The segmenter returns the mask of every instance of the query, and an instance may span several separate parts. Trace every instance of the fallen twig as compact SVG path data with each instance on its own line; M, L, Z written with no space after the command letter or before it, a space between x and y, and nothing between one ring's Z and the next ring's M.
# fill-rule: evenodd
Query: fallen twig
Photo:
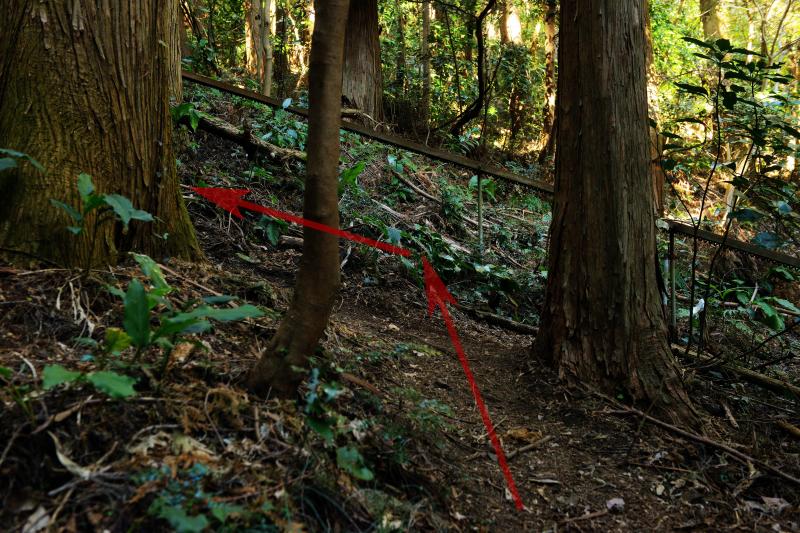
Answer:
M795 397L800 398L800 387L794 385L784 381L776 379L743 367L738 366L732 363L718 360L713 358L702 356L692 350L683 354L700 362L719 366L736 374L750 382L779 392L788 392L794 395ZM673 350L678 350L685 351L681 348L673 345Z
M616 406L622 409L606 412L610 414L621 415L628 415L633 414L642 417L656 425L673 432L687 439L704 444L722 451L746 465L751 464L760 467L760 468L795 484L800 485L800 479L784 472L777 468L744 453L734 449L726 445L712 440L706 437L692 433L647 414L635 408L624 405L606 395L596 391L590 391L595 395Z
M524 453L540 446L545 443L550 441L553 438L550 434L536 441L511 451L507 454L506 459L509 461L518 455Z

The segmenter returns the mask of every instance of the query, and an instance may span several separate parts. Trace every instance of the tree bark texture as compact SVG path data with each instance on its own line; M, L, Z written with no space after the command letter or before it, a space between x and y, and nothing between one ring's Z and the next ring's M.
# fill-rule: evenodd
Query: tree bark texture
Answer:
M625 391L632 399L648 401L675 420L694 420L693 411L668 344L666 326L657 285L653 199L648 170L649 157L645 59L644 0L562 0L561 5L561 31L559 59L556 179L549 256L549 272L545 304L534 351L557 364L560 377L570 384L582 382L614 394Z
M347 20L349 0L326 0L316 4L316 22L312 39L309 80L309 119L307 165L303 217L335 228L339 228L338 197L339 136L345 25ZM284 396L295 394L304 374L295 369L307 369L308 358L314 352L327 324L338 289L340 279L338 237L306 228L304 232L304 248L291 305L266 351L251 371L248 378L249 386L258 393L272 392Z
M345 43L344 75L342 93L352 106L357 108L378 122L383 121L383 89L377 0L351 0L350 4Z
M271 96L273 73L273 50L271 36L272 0L249 0L245 27L246 39L246 59L248 71L257 78L261 94Z
M132 0L110 4L96 0L30 2L26 0L7 0L0 5L4 29L0 34L0 146L24 152L37 159L46 169L42 174L26 164L0 175L0 246L68 265L103 265L114 262L123 251L137 250L160 258L170 254L194 259L201 254L179 191L173 151L169 96L177 88L177 0ZM53 198L75 206L80 203L75 180L83 172L91 174L99 193L116 193L128 197L136 208L150 212L158 221L151 223L132 222L126 234L119 225L103 224L92 253L88 235L73 236L64 229L75 222L48 202ZM168 239L154 237L168 233Z

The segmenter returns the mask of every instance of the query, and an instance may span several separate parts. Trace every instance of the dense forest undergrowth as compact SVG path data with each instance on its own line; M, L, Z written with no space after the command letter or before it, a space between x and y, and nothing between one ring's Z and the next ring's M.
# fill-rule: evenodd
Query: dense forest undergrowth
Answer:
M543 290L549 205L527 191L493 182L485 206L487 225L482 259L475 226L464 220L477 197L468 177L454 169L346 135L341 178L343 227L381 240L406 244L429 253L464 306L453 311L473 370L493 417L527 510L516 512L442 323L428 317L417 267L362 247L342 244L343 284L326 337L298 401L258 399L243 387L244 376L274 331L289 301L302 233L273 219L250 217L240 222L183 189L207 262L199 265L171 259L160 270L140 258L113 269L66 275L62 269L27 270L3 266L1 367L15 370L5 376L4 401L9 402L1 429L2 520L10 529L52 527L66 531L136 529L293 531L494 530L791 530L798 529L798 487L753 464L651 424L612 399L561 385L553 368L529 356ZM703 416L705 436L791 474L800 471L796 398L760 388L721 367L684 358L686 384ZM250 200L294 212L301 208L303 183L297 161L251 160L240 145L182 127L179 171L184 185L251 188ZM116 356L113 344L129 312L112 290L127 291L135 278L154 290L168 285L171 303L183 310L202 300L221 308L246 302L261 307L261 316L216 325L210 333L187 335L173 350L152 346L135 355ZM800 370L787 354L796 349L797 338L787 334L760 356L774 376L796 382ZM726 346L749 346L757 320L737 327L712 328L713 343L725 360L734 355ZM206 111L235 123L263 112L200 90ZM61 363L90 377L81 384L42 390L42 368ZM109 398L120 390L94 379L100 358L112 369L135 380L136 395L123 400ZM281 116L271 124L274 132L301 136L302 127ZM107 339L100 347L76 343L76 337ZM410 184L439 200L424 198Z

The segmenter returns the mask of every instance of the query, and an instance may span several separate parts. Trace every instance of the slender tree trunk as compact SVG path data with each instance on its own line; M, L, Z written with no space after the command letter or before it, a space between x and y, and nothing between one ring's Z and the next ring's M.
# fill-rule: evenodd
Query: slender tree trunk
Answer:
M700 0L701 21L702 21L704 36L706 40L712 40L721 38L723 34L722 31L722 26L719 14L719 0Z
M345 43L345 51L343 93L349 103L378 122L383 121L383 90L377 0L351 0Z
M271 24L272 0L250 0L247 9L247 15L245 23L246 45L246 61L248 71L258 79L260 92L267 96L271 95L273 71L273 53L271 35Z
M316 10L318 21L313 32L309 81L309 117L307 171L304 201L304 217L335 228L339 228L338 195L339 138L344 38L349 0L326 0L317 4ZM308 357L312 355L327 324L338 289L340 276L338 239L334 236L306 228L304 232L304 248L292 302L267 350L251 371L248 379L250 387L260 393L272 392L285 396L295 394L308 363Z
M506 44L510 41L509 37L508 24L509 17L508 0L502 0L499 5L499 12L500 16L499 25L500 40L502 44Z
M556 109L556 58L557 12L558 8L556 0L547 0L547 8L544 21L545 31L545 57L544 94L545 102L543 108L542 131L540 143L541 150L538 158L541 165L553 154L554 140L553 131Z
M422 11L422 27L421 44L422 76L423 80L421 108L421 113L424 126L429 127L430 118L431 96L431 65L430 42L430 32L431 12L429 0L424 0L421 5Z
M395 81L399 94L404 94L406 89L406 75L407 63L406 50L405 27L405 17L402 8L402 4L401 0L395 0L396 28L397 51L396 56L396 77Z
M173 151L169 96L177 91L177 3L173 0L133 0L111 6L95 2L30 2L26 0L5 0L0 6L5 31L0 32L0 146L30 154L46 167L42 174L26 164L0 174L0 246L70 265L104 265L115 262L122 252L136 250L160 258L170 255L196 259L201 253L180 194ZM127 234L115 224L102 224L92 250L90 235L73 236L64 228L75 223L48 202L53 198L77 207L76 177L83 172L91 174L99 193L116 193L128 197L136 208L148 211L157 218L153 223L132 222Z
M657 284L655 232L652 191L648 175L648 155L644 0L561 0L562 25L559 57L556 177L546 297L534 352L556 364L560 377L568 383L582 382L615 395L624 391L631 399L648 402L675 420L694 422L694 412L667 342L667 331Z
M291 74L287 52L288 31L287 27L288 25L287 8L284 1L276 0L278 2L276 12L276 27L277 47L274 63L275 77L277 80L279 95L282 97L286 96L290 81L289 79Z

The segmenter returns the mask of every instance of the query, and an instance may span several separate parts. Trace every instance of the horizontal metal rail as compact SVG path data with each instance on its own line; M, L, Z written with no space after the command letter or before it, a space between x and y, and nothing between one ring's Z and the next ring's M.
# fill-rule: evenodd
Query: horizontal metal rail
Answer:
M359 124L343 121L340 128L348 131L412 152L440 161L453 164L473 171L530 187L542 193L554 195L554 186L548 183L524 177L501 168L446 151L434 148L402 138L396 135L375 131ZM705 230L696 230L692 226L673 220L666 220L670 233L677 233L727 247L751 255L796 268L800 268L800 259L739 240L726 238ZM283 105L280 100L191 72L182 71L183 79L273 107L282 109ZM308 110L289 105L286 111L308 119Z
M527 186L551 195L555 192L553 186L545 182L524 177L491 164L483 163L460 155L426 146L400 137L396 135L375 131L359 124L343 121L341 125L341 129L362 135L396 147L441 161L453 164L470 170ZM261 103L276 108L284 108L280 100L194 73L183 71L182 76L186 80ZM302 117L308 118L308 110L289 105L285 110Z
M800 268L800 259L789 255L774 251L746 242L729 238L723 239L723 237L710 231L699 229L696 232L694 227L675 220L666 220L670 232L678 233L695 238L695 232L698 239L720 245L751 255L796 268Z

